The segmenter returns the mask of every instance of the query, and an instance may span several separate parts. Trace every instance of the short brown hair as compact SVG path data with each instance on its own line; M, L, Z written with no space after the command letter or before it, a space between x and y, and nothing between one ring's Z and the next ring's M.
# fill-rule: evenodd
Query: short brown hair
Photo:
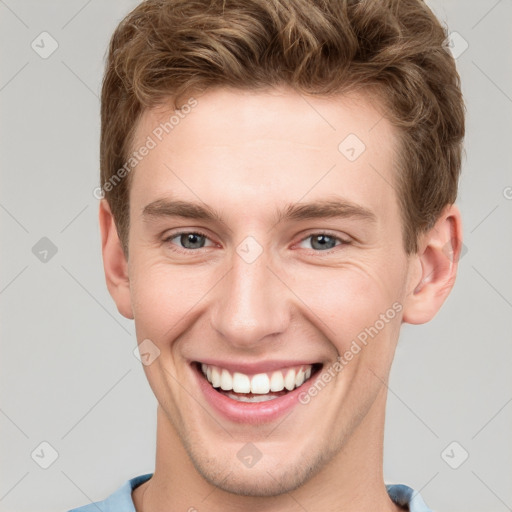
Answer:
M363 88L376 94L388 120L400 130L400 146L396 182L402 217L404 248L408 254L417 252L419 235L433 226L445 206L455 202L461 165L462 140L464 135L464 106L455 62L446 45L447 32L422 0L145 0L119 24L111 39L102 89L100 163L102 188L113 213L119 235L127 254L129 218L129 178L112 185L112 179L126 163L138 121L144 110L167 103L174 97L174 108L179 108L179 99L188 92L220 87L254 90L286 85L302 93L329 96L354 88Z

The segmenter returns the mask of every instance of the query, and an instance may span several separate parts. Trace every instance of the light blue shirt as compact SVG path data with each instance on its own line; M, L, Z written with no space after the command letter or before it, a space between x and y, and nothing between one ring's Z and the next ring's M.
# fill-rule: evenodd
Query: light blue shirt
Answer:
M150 479L153 473L148 473L131 479L125 482L119 489L104 500L70 510L69 512L136 512L131 495L133 489ZM426 505L420 495L408 486L402 485L387 485L386 488L391 499L397 504L404 507L408 507L409 512L432 512Z

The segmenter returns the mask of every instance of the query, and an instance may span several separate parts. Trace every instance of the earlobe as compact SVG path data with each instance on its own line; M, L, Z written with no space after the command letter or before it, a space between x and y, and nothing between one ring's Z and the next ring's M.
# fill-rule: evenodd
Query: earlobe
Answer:
M119 312L127 318L134 319L131 303L130 284L128 274L128 263L116 228L114 219L107 201L103 198L100 203L99 214L99 221L101 234L102 246L103 263L107 287L117 306Z
M403 322L414 324L421 324L430 321L439 310L453 287L455 280L462 247L462 224L460 212L455 205L449 205L445 209L433 228L421 237L419 252L415 255L413 265L417 271L412 272L407 296L404 302Z

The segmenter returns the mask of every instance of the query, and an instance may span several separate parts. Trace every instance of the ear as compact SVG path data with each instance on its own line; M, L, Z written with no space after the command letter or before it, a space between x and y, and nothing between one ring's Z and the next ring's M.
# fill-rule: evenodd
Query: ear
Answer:
M448 205L443 211L440 217L432 229L420 237L419 250L413 257L410 268L411 270L408 294L404 302L403 322L414 324L421 324L430 321L437 313L453 287L455 280L462 247L462 223L459 209L454 205Z
M99 214L99 221L101 234L102 246L103 263L107 286L109 291L117 306L119 312L127 318L134 319L131 303L130 284L128 276L128 263L121 244L115 224L114 219L107 201L103 198L100 203Z

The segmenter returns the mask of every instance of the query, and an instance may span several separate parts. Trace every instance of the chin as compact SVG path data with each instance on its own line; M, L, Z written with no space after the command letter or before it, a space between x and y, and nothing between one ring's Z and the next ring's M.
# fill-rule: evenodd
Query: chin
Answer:
M325 447L325 451L317 451L316 455L302 456L298 450L294 453L293 458L289 456L285 458L276 455L264 456L251 468L244 467L234 454L233 458L226 450L223 454L208 453L205 457L205 452L197 449L197 444L193 450L187 449L190 458L197 472L210 484L224 491L238 496L257 497L276 497L290 492L302 486L323 469L335 455L337 451L331 447Z
M235 467L231 471L223 472L218 468L197 468L203 478L216 487L224 491L238 496L257 497L276 497L290 492L300 487L313 476L313 468L307 467L296 466L294 467L277 469L262 467L258 469L256 467L240 471L239 467Z

